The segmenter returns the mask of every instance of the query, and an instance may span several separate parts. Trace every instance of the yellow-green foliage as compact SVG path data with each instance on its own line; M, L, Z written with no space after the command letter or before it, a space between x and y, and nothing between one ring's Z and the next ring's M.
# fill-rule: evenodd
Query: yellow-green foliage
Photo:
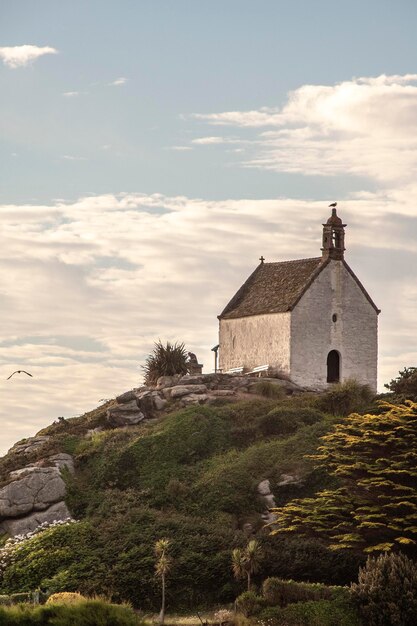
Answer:
M62 592L58 593L55 593L50 596L45 604L62 604L69 605L76 604L80 602L86 601L86 597L77 592Z
M326 539L333 549L348 548L359 548L366 552L390 550L401 546L405 550L417 542L417 404L408 402L404 405L397 406L384 403L385 411L378 415L351 415L322 438L322 445L313 460L337 479L339 486L318 492L315 497L294 500L276 511L278 516L275 526L275 532L312 534Z

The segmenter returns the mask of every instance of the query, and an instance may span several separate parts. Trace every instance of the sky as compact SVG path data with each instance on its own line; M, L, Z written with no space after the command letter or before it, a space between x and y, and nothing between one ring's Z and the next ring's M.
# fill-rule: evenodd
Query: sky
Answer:
M417 40L415 36L417 5L414 0L377 0L338 2L331 0L86 0L0 0L0 455L16 441L32 435L59 416L75 416L141 383L141 366L156 340L183 341L199 358L207 372L214 368L212 348L217 342L217 316L263 255L269 261L320 256L322 223L329 215L328 204L337 200L339 213L347 224L346 259L382 311L379 321L379 390L405 366L417 365L417 177ZM34 375L6 378L14 369L26 369Z

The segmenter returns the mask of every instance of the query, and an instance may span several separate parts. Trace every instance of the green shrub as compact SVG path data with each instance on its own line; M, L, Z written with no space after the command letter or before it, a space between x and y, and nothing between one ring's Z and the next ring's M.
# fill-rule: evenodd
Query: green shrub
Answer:
M236 598L236 609L246 617L250 617L258 614L262 608L264 604L263 598L258 595L252 591L246 591Z
M303 583L271 577L265 580L262 586L262 593L264 598L268 604L284 607L291 603L304 602L312 600L331 599L335 596L347 595L347 589L343 588L332 587L317 583Z
M296 604L291 604L284 608L274 607L269 607L261 612L259 616L259 623L271 626L360 626L361 623L355 607L346 600L322 600L303 602L299 602Z
M316 409L308 407L298 407L278 406L270 411L270 412L259 419L259 428L264 436L270 436L285 435L293 433L302 425L312 425L324 418L323 413Z
M346 416L354 412L361 412L366 410L372 401L374 394L368 385L362 385L352 379L342 383L336 384L318 398L317 403L318 408L323 412L341 416Z
M364 568L359 571L358 583L351 586L352 597L357 604L366 624L370 626L415 626L417 622L417 565L405 555L401 554L390 553L382 554L376 558L369 557Z
M89 600L85 602L68 606L55 604L44 606L31 607L27 605L21 605L17 607L4 608L0 607L0 626L100 626L106 625L117 626L142 626L143 622L138 618L130 607L126 605L118 605L107 603L101 600Z
M159 377L164 376L170 376L178 374L187 374L187 354L184 343L176 343L172 344L168 341L164 346L160 340L154 344L153 352L147 358L143 367L144 372L145 384L151 386L155 385Z
M283 399L286 395L284 388L280 385L269 381L263 381L261 380L255 384L251 388L251 392L261 395L267 398L276 399Z

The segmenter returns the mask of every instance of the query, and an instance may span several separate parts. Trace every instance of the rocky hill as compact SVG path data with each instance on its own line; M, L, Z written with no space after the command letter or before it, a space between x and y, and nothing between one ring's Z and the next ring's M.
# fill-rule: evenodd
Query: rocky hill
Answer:
M306 456L316 451L321 437L340 419L318 409L317 395L308 393L287 381L215 374L202 376L163 377L154 388L141 387L129 391L82 417L61 419L31 438L17 444L0 461L0 528L5 537L24 534L54 520L78 520L44 529L22 544L11 562L0 568L1 591L6 593L41 587L50 591L77 590L128 600L143 608L154 608L158 594L154 576L153 544L163 536L173 541L174 567L168 590L171 606L179 607L232 600L239 588L230 568L231 548L244 544L253 534L261 537L266 557L261 574L344 584L355 577L360 557L350 554L335 554L317 539L271 537L267 523L273 520L269 508L310 494L331 483L333 479L315 468Z

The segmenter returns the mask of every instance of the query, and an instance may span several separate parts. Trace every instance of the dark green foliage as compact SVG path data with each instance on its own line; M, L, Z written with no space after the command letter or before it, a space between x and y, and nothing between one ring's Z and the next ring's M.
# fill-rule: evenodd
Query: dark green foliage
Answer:
M403 402L408 399L417 402L417 367L408 367L399 372L399 376L388 383L388 384L383 385L393 393L397 402Z
M246 617L250 617L259 614L260 610L265 605L263 598L258 595L252 591L246 591L236 598L236 609Z
M269 607L260 612L259 621L270 626L361 626L361 622L356 609L348 599L339 599L337 600L323 600L303 602L299 602L295 604L291 604L284 608L274 607Z
M354 412L359 412L367 410L372 401L374 394L368 385L362 385L353 380L349 380L343 383L336 384L325 393L319 396L317 402L317 407L323 412L341 416L346 416Z
M177 374L187 374L187 354L184 343L171 343L168 341L164 346L160 340L154 344L153 352L147 358L143 367L144 373L145 384L151 386L155 385L159 377L164 376L171 376Z
M359 548L367 552L402 548L413 550L417 537L417 474L416 470L417 448L417 404L410 403L398 406L385 404L385 412L379 415L366 415L352 414L322 439L323 443L314 459L324 469L339 481L339 487L322 490L313 497L293 501L277 511L278 517L276 524L277 531L283 533L299 532L321 537L328 541L333 549L350 548Z
M358 606L366 624L370 626L415 626L417 622L417 565L403 554L382 554L377 558L369 557L365 567L360 569L358 583L351 586L352 597Z
M160 592L155 575L154 543L162 536L171 537L175 540L172 553L174 564L168 583L167 597L170 607L188 608L197 603L203 604L231 600L235 592L230 566L230 548L235 540L235 532L220 519L216 525L200 519L172 514L168 515L140 507L136 504L133 494L113 493L103 504L102 510L91 520L51 529L39 534L22 545L16 555L15 561L7 570L2 584L4 591L27 590L39 587L52 593L60 591L78 591L85 595L101 594L110 596L117 601L127 600L144 609L153 610L159 606Z
M308 407L302 407L298 408L285 406L278 406L270 411L267 415L263 416L259 421L259 427L264 436L287 435L296 431L301 425L311 425L325 418L324 414L316 409Z
M100 600L89 600L75 605L68 606L60 605L54 605L33 607L26 605L10 608L0 608L0 626L102 626L106 625L117 626L139 626L143 623L130 607L111 604Z
M334 585L345 585L357 579L358 568L365 563L366 557L360 553L349 551L338 551L330 550L323 541L313 537L306 537L302 535L280 535L268 536L264 541L265 559L264 576L278 577L282 579L293 579L299 581L314 581Z

